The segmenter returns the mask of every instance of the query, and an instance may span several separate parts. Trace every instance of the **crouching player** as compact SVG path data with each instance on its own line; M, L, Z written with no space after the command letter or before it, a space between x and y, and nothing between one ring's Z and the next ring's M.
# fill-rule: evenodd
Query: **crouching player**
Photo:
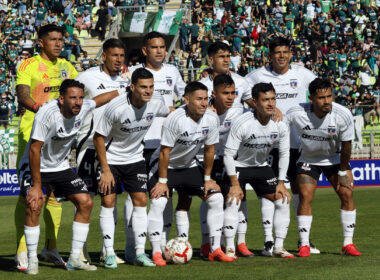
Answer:
M214 159L214 145L219 141L219 118L215 113L208 109L208 100L207 87L200 82L190 82L185 89L185 99L186 105L172 112L165 121L163 126L158 166L158 170L150 179L149 184L151 200L151 207L149 213L149 222L148 231L153 250L153 260L160 265L166 265L162 258L160 244L163 227L163 211L173 188L177 190L180 200L182 196L197 196L206 201L207 209L207 224L209 228L211 244L211 252L209 256L209 261L219 261L230 262L236 260L226 256L220 247L220 241L223 224L223 197L218 186L210 177ZM204 144L204 169L197 165L195 157ZM188 238L189 226L177 226L178 236Z
M96 97L92 100L84 100L84 85L77 81L69 79L63 82L60 87L60 95L57 100L53 100L40 108L35 117L30 139L21 161L26 168L20 170L21 194L26 198L27 206L24 230L28 254L28 263L27 274L38 274L38 265L37 250L40 232L39 217L44 200L42 187L50 186L56 198L66 198L74 203L77 209L74 219L72 230L72 247L66 270L80 269L87 270L97 270L94 266L83 263L80 259L80 253L86 240L89 229L90 214L92 209L92 200L84 183L70 167L67 159L71 151L72 144L76 138L84 117L96 107L104 104L119 94L116 90Z
M94 137L94 144L101 167L101 172L99 184L99 190L101 198L100 225L106 251L105 267L113 269L117 267L116 256L114 250L114 234L115 230L114 213L117 185L122 181L132 200L133 204L132 219L132 226L135 239L136 259L134 264L144 266L156 266L145 253L145 247L147 228L147 184L147 178L146 167L143 155L143 140L155 117L164 117L170 112L161 95L153 96L154 84L152 73L144 68L139 68L133 72L130 85L131 92L124 96L120 96L111 101L106 107L96 129Z
M288 110L286 118L289 123L296 126L301 142L301 155L298 161L296 182L300 191L300 202L297 213L298 227L301 242L298 255L304 257L310 257L310 243L309 238L312 221L312 210L311 205L318 179L323 172L334 188L341 201L341 208L340 213L344 236L342 254L357 256L361 255L353 243L353 237L356 220L356 211L353 199L353 191L354 185L349 163L351 152L351 142L354 138L354 121L351 112L346 108L334 102L331 87L330 80L317 78L309 86L310 97L311 103L301 104Z
M261 202L262 221L265 235L272 234L272 224L274 224L275 236L275 242L273 256L285 258L295 258L292 254L285 250L283 245L290 221L290 213L289 209L290 195L286 189L284 183L289 162L289 130L285 122L274 122L271 118L275 110L276 104L275 91L271 83L258 83L252 89L252 95L255 109L245 113L233 123L224 149L224 163L230 184L224 184L222 188L226 195L227 200L225 213L224 232L226 239L226 251L234 250L234 239L238 222L238 213L240 202L246 195L245 187L248 182L254 189ZM279 145L279 175L277 179L267 160L268 156L274 145ZM274 208L269 204L274 204Z

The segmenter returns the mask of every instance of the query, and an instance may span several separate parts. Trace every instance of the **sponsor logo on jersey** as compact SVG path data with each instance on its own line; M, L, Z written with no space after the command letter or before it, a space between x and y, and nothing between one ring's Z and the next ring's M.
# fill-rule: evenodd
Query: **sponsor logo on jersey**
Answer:
M166 82L168 86L172 86L173 84L173 80L170 78L166 78Z
M59 86L54 86L50 87L45 87L44 89L44 93L54 92L58 92L59 90Z
M153 113L148 113L146 117L145 118L147 122L151 122L153 119L154 118Z
M273 178L266 180L266 181L268 185L273 185L271 186L277 185L277 178Z
M105 86L101 83L97 88L98 90L103 89L105 89Z
M67 79L68 77L68 75L66 71L65 70L61 70L61 78L63 79Z
M125 124L131 124L131 122L129 118L128 118L122 123Z
M276 99L280 99L295 98L297 97L298 93L276 93Z
M69 135L71 136L61 137L57 136L53 136L51 139L54 141L64 141L72 139L74 137L76 137L76 135Z
M137 180L143 182L147 182L147 174L137 174Z
M176 143L186 146L197 145L204 142L204 139L188 140L190 141L185 140L177 139Z
M131 133L143 131L148 130L150 126L141 126L139 127L130 128L126 128L124 127L120 128L120 130L127 133Z
M279 135L277 132L272 132L270 135L270 140L272 140L273 141L277 139Z
M329 126L327 130L328 130L328 134L333 135L337 134L336 133L336 127L334 126Z
M206 128L202 128L202 132L201 132L203 136L207 136L209 132L209 128L207 126Z
M155 89L155 93L156 92L161 95L171 95L172 93L172 91L171 90L159 89Z
M272 146L269 144L263 143L265 144L256 144L244 143L243 146L248 148L255 149L262 149L267 148Z
M225 129L226 128L230 128L231 126L231 121L229 120L230 121L225 121L224 124Z
M46 80L50 79L49 78L49 76L45 73L44 73L42 78Z
M321 136L310 135L303 133L301 137L307 139L317 141L329 141L330 139L329 137L325 137Z
M292 79L291 81L290 79L290 87L294 89L298 87L298 84L296 79Z
M310 126L308 125L304 127L303 130L311 130Z
M77 120L74 125L75 128L78 129L79 129L79 128L81 124L81 120Z
M73 180L70 182L74 187L81 187L83 188L84 183L82 179L78 178ZM86 190L87 192L87 187Z

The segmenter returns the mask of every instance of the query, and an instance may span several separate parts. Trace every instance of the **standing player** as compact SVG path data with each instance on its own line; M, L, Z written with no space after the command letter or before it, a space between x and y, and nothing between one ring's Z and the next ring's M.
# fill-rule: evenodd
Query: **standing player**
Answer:
M101 174L99 184L99 189L101 196L100 224L106 252L105 267L115 269L117 266L115 253L113 248L115 227L113 214L116 196L116 186L123 181L125 190L129 192L133 202L132 225L136 247L136 264L143 266L156 266L144 252L147 228L147 203L146 190L147 174L143 154L143 139L156 116L163 117L169 113L169 108L165 106L162 96L152 96L154 87L151 71L141 68L134 71L132 75L131 92L115 99L106 107L99 121L94 137L94 144L101 167Z
M253 86L258 83L262 82L267 83L272 83L276 93L276 105L279 110L284 113L288 111L295 104L299 104L307 101L307 93L309 84L317 77L310 71L302 66L290 65L292 55L290 43L288 39L282 37L278 37L271 40L269 47L270 51L269 55L271 62L269 67L264 66L250 73L244 78ZM287 174L291 187L293 195L293 208L296 213L299 200L298 191L295 182L295 172L296 168L295 164L299 156L299 138L295 129L290 126L290 162ZM261 253L266 256L272 256L272 253L274 244L272 235L265 236L264 249ZM271 151L271 161L275 174L278 174L277 166L278 158L278 149L276 148ZM316 254L321 253L315 246L311 244L311 253ZM267 211L272 212L275 210L272 208L268 207ZM274 225L265 225L269 227Z
M39 217L44 200L43 187L50 186L57 198L66 198L73 202L77 209L74 219L73 226L72 248L66 268L68 270L80 269L87 270L96 270L96 267L83 263L80 259L80 253L86 240L89 228L90 215L92 208L92 201L85 184L70 167L67 159L71 151L72 144L75 140L83 119L87 114L97 106L101 106L116 96L117 92L108 93L97 97L93 100L84 100L84 85L77 81L69 79L62 83L59 90L60 94L59 98L48 103L36 114L30 139L28 145L20 162L25 167L20 170L21 195L25 198L27 205L24 230L28 255L28 263L27 274L38 274L38 265L37 250L40 231L39 222Z
M334 102L331 87L330 80L317 78L309 86L310 97L311 103L301 104L290 109L287 113L287 121L295 126L300 136L302 150L297 165L297 175L296 180L300 193L300 202L297 214L298 227L300 238L299 257L310 257L310 244L309 237L312 220L312 210L311 205L319 176L323 172L336 191L341 201L341 208L340 213L344 237L342 251L344 255L360 256L361 254L353 243L353 237L356 220L356 211L353 199L353 178L349 162L351 154L351 142L354 138L354 122L351 112L346 108Z
M219 117L208 108L208 88L200 82L190 82L185 89L185 99L186 105L177 109L164 121L158 165L158 171L149 179L148 186L150 190L151 206L148 216L149 220L148 231L152 245L153 260L162 267L166 264L162 258L160 244L163 222L163 214L165 206L173 188L177 190L179 196L198 196L205 200L208 208L207 221L209 228L211 244L211 253L208 257L210 261L232 262L236 259L227 257L220 248L221 231L223 226L223 197L219 191L219 187L210 179L214 157L214 146L218 141L219 135L218 131L219 125ZM195 157L204 144L204 169L197 165ZM188 237L188 227L177 227L179 236Z
M154 80L154 95L160 95L165 99L165 104L172 112L174 109L173 103L174 93L179 98L183 96L185 86L186 86L178 70L175 66L169 64L163 63L167 52L166 50L165 39L162 34L155 32L151 32L144 35L142 51L145 58L145 63L129 68L129 71L132 72L139 68L144 68L148 70L153 74ZM156 149L160 147L161 129L164 119L165 118L159 117L155 118L151 127L148 131L145 137L144 157L147 165L147 171L150 172L148 167L151 156ZM132 206L130 198L126 200L125 211L125 215L127 231L127 237L126 260L133 260L134 256L133 255L134 250L130 249L134 246L133 236L130 221ZM164 220L164 233L162 236L162 245L165 246L168 239L172 221L173 207L171 198L170 198L165 209Z
M85 97L91 99L101 94L115 90L120 90L129 86L129 80L121 77L120 72L123 66L125 56L125 52L123 42L119 39L112 38L104 42L102 47L103 51L102 56L103 64L98 67L91 68L79 74L76 79L85 85ZM84 181L89 189L90 193L97 193L97 184L94 165L95 161L95 149L93 143L93 139L94 129L97 125L103 113L105 106L96 109L86 117L78 135L77 158L78 174ZM117 217L117 209L115 206L115 212L114 216L116 225ZM117 263L124 263L124 261L116 256ZM101 255L101 260L104 259L105 254L103 245L103 251ZM85 247L84 248L84 254L89 262Z
M224 233L226 237L226 251L235 251L234 241L238 220L238 212L240 201L246 194L245 187L247 183L251 184L260 200L262 210L268 205L273 204L275 210L270 213L262 211L262 218L265 236L269 230L272 235L272 227L266 228L266 224L274 224L276 238L273 255L285 258L294 258L294 256L286 251L283 246L290 220L289 202L291 197L285 187L284 182L289 161L289 131L287 125L283 122L274 122L271 118L274 112L276 104L276 93L271 83L258 83L252 88L252 93L255 109L244 114L235 120L232 126L225 145L224 156L224 161L226 172L229 178L230 184L223 184L223 189L226 196L226 204ZM268 156L275 143L279 148L280 159L278 163L279 173L278 178L268 163Z
M26 110L21 120L18 139L18 151L17 162L18 170L24 168L19 163L29 139L32 128L35 113L39 110L39 107L49 100L57 98L59 94L59 88L62 82L68 78L74 78L77 74L77 72L70 62L63 59L58 58L62 50L64 30L60 27L53 24L44 25L39 31L38 36L41 48L41 54L28 59L21 63L17 70L16 91L17 96L20 103ZM62 211L61 204L57 202L48 188L48 199L44 211L44 218L46 226L46 242L41 254L46 260L50 260L59 266L65 266L65 262L63 261L56 248L56 241L60 224ZM15 211L15 223L16 227L17 251L16 260L18 269L24 271L27 267L27 257L24 233L24 226L26 206L24 199L20 194Z

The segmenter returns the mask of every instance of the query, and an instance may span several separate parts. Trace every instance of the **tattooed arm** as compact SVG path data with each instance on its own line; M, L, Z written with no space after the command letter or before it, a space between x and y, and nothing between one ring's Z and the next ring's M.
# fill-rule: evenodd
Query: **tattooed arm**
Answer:
M342 141L341 145L342 145L340 160L340 171L344 172L347 171L347 167L349 166L349 162L351 154L351 141ZM338 173L338 181L336 189L338 191L341 186L353 190L353 182L351 178L346 174L347 175L340 176Z
M22 106L31 111L35 113L37 112L40 106L40 104L36 103L30 96L30 87L26 85L21 85L21 84L16 86L16 92L18 100Z

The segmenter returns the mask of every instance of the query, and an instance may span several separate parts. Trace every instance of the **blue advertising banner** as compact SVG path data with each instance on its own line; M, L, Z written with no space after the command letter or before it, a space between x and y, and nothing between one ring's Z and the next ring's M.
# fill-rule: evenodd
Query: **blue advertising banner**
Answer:
M380 186L380 159L376 159L372 160L350 160L351 165L356 187L369 187ZM17 174L16 170L0 170L0 196L7 196L18 195L20 190L18 182ZM318 183L318 187L331 187L325 176L322 174Z

